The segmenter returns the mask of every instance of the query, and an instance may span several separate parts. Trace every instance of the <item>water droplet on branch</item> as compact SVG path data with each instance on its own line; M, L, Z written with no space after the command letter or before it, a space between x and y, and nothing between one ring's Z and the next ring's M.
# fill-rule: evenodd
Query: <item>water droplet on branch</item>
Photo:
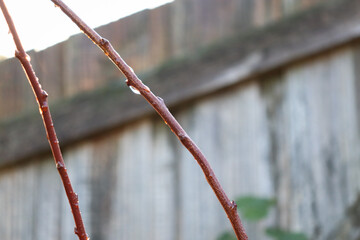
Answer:
M30 62L31 61L31 57L27 54L26 53L25 59Z
M136 88L130 85L129 87L132 91L134 93L139 95L140 93L140 91Z

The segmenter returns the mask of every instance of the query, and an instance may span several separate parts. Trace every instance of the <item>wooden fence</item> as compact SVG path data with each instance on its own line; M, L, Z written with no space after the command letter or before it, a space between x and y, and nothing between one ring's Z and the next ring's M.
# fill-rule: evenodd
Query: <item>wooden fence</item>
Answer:
M189 56L203 47L249 30L254 27L265 25L285 15L320 1L294 0L290 1L286 0L261 0L257 1L249 0L244 1L234 0L175 0L177 1L152 10L147 10L98 28L98 32L108 38L130 65L138 72L146 73L175 57ZM30 52L31 59L40 80L50 95L50 101L56 102L84 91L90 91L117 81L123 77L108 61L98 49L84 35L80 34L72 37L67 41L58 44L40 52ZM33 96L21 68L15 59L7 59L0 64L0 118L11 117L23 112L33 111L35 107Z
M302 12L295 11L309 7L315 1L231 1L179 0L160 8L140 13L103 27L99 31L110 36L119 50L124 42L124 57L139 70L150 88L170 105L171 110L208 158L226 191L232 199L238 196L252 195L277 198L277 204L266 221L244 223L250 239L268 239L264 233L265 227L276 226L293 231L306 233L310 239L330 240L343 239L355 240L359 238L360 166L359 96L360 80L360 2L349 0L325 2ZM120 77L100 56L96 48L91 49L79 35L32 56L42 79L51 81L43 84L54 98L54 120L64 152L64 157L79 198L85 223L92 240L118 239L181 240L208 240L231 228L226 216L196 163L168 129L139 96L135 95L116 82ZM32 108L19 67L11 59L0 63L1 85L1 112L6 119L0 123L0 235L5 240L77 239L73 231L73 220L55 167L50 155L39 116L24 110ZM3 101L12 89L20 98L17 103ZM208 44L220 42L194 54L188 53L200 47L202 42ZM65 69L60 69L45 57L52 59L57 56ZM134 34L130 26L135 23L142 27ZM151 40L160 44L147 42L147 48L139 48L141 42ZM183 58L157 66L174 56ZM166 38L166 29L172 29L172 33ZM164 16L170 17L173 21L162 21ZM72 55L65 61L65 53ZM158 24L170 26L156 28ZM116 40L120 36L127 40Z

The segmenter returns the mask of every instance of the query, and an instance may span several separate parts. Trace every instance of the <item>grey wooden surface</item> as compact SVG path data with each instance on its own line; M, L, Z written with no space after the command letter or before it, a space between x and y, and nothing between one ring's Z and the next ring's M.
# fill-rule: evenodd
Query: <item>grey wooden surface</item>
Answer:
M276 225L295 231L303 232L314 239L337 239L331 234L346 215L346 209L354 203L360 191L359 127L356 88L360 79L357 72L358 46L354 45L328 53L308 61L298 63L269 76L251 80L188 103L173 110L180 122L205 153L229 196L233 198L250 194L265 197L276 197L278 201L268 220L257 223L244 223L251 239L266 239L262 232L267 226ZM215 239L222 231L231 229L229 223L200 169L189 153L184 149L158 117L146 117L108 134L87 140L67 148L64 156L75 188L78 193L85 223L91 238L96 240L117 239L191 239L204 240ZM0 173L0 234L4 240L77 239L73 232L73 220L53 163L49 156L35 161L2 169Z

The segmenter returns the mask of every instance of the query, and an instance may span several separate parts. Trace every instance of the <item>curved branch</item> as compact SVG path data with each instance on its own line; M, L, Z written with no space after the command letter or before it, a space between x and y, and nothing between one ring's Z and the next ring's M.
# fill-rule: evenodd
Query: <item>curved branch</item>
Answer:
M234 201L230 201L221 186L206 158L195 143L193 141L187 134L170 112L162 99L153 94L147 86L143 84L134 72L114 49L108 40L102 37L77 16L71 9L60 0L50 0L56 5L97 45L111 60L126 77L127 79L126 83L130 87L138 91L158 113L182 143L189 151L197 161L205 175L206 178L224 209L232 225L238 239L245 240L248 238L243 227L239 216L237 212L237 207Z
M48 95L45 90L43 90L35 73L30 62L30 58L25 52L18 35L15 26L3 0L0 0L0 6L14 40L17 50L15 51L15 55L20 62L25 72L33 91L39 106L40 113L42 117L48 140L50 145L57 169L60 175L68 199L70 204L76 227L75 228L75 233L79 238L81 240L88 240L84 225L82 219L79 207L79 203L77 194L74 191L64 163L59 144L54 127L48 104Z

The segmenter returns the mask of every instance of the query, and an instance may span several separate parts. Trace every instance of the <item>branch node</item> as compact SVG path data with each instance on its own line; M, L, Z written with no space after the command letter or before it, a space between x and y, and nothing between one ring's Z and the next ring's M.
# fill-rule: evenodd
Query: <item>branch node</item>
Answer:
M109 40L105 39L106 38L101 38L100 41L100 45L104 47L105 48L109 47L110 44Z
M15 51L15 57L19 59L21 61L25 60L29 62L31 61L31 57L27 54L22 52L17 49Z
M187 135L183 133L179 133L178 136L178 137L182 143L184 141L187 139Z
M31 61L31 57L29 55L25 53L25 58L29 63Z
M48 105L47 101L44 101L41 106L41 110L43 113L47 111L48 111L49 106Z
M159 96L157 96L158 100L163 104L165 104L163 99Z
M42 93L42 98L45 102L48 96L48 93L44 90L42 90L41 95Z
M73 197L73 201L77 203L79 202L78 197L79 196L75 193Z
M76 228L78 227L74 227L74 233L79 236L80 236L79 233L78 229Z
M62 169L65 168L64 164L60 162L57 162L56 165L57 170L58 169Z
M209 175L209 179L213 179L214 177L214 176L211 172Z
M21 58L21 56L20 52L16 49L15 50L15 57L19 59Z
M232 206L230 206L232 210L236 211L237 209L237 203L236 205L235 201L231 201L230 204Z
M146 85L144 85L144 90L149 93L151 92L150 88Z

